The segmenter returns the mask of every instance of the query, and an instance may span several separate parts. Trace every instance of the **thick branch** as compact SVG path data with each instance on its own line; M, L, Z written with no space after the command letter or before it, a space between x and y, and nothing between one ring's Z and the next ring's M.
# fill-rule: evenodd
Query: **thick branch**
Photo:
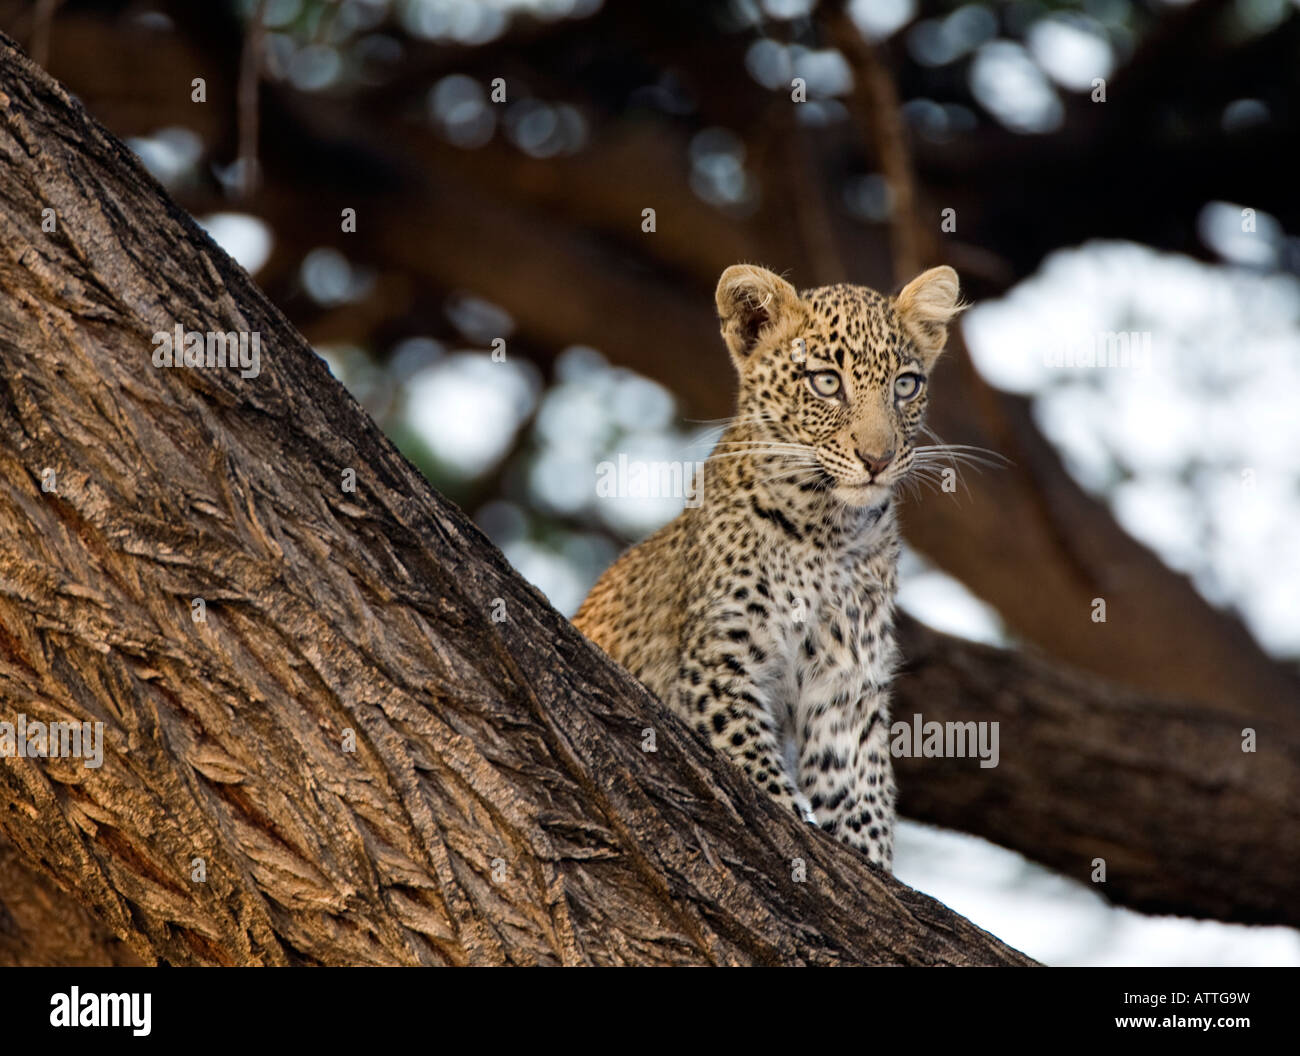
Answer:
M0 766L0 826L25 860L75 896L141 956L181 963L1027 963L1024 957L775 807L542 602L463 516L440 499L376 429L266 299L78 105L4 41L0 51L0 366L0 704L4 719L105 723L103 767L71 759L10 759ZM150 336L174 327L261 334L260 374L152 367ZM44 207L58 215L56 234L39 229ZM356 470L355 493L339 486L347 469Z
M431 291L463 285L496 299L514 314L522 333L554 348L579 339L605 348L621 362L661 378L689 399L695 414L725 414L731 383L725 357L714 353L706 278L740 257L784 264L795 258L787 223L748 228L709 214L683 183L684 164L657 127L616 140L597 139L577 158L534 161L499 143L479 151L455 151L409 125L369 114L374 129L363 137L346 108L335 107L323 125L335 138L336 164L324 164L281 124L269 138L272 183L261 201L277 233L277 256L289 271L321 237L320 216L366 201L360 232L340 247L381 271L380 289L398 291L364 317L397 317L418 305L438 304ZM1007 453L1015 465L971 479L971 494L929 496L907 511L909 539L997 606L1017 631L1067 662L1154 695L1207 702L1195 708L1224 717L1235 707L1238 725L1285 724L1297 698L1294 678L1263 655L1238 622L1209 608L1188 583L1120 531L1106 510L1075 487L1029 417L1023 401L989 391L955 342L937 378L932 417L947 440L982 444ZM1059 832L1038 831L1016 843L1016 824L966 807L967 790L927 776L934 762L924 760L903 791L926 789L925 816L1012 844L1077 875L1078 852ZM1213 914L1222 887L1198 895L1171 871L1162 891L1112 881L1110 897ZM1077 818L1074 792L1043 779L1034 788L1033 810L1083 826L1082 843L1101 842L1111 818L1103 810ZM378 195L364 182L377 168L344 165L358 143L400 145L409 182ZM655 236L633 236L658 268L653 277L628 271L626 240L612 253L607 243L645 203L659 206L661 229ZM1215 832L1232 826L1216 800L1200 818L1164 808L1164 801L1153 803L1168 838L1190 855L1202 816ZM106 28L85 34L70 15L57 41L84 43L68 75L88 77ZM1045 737L1034 740L1035 761L1048 775L1074 762L1076 743ZM86 84L87 94L129 124L128 96L109 81ZM860 230L837 219L851 276L863 271ZM294 161L332 174L329 188L306 200L296 189L314 175ZM1118 803L1130 801L1128 783L1141 777L1122 769L1105 778ZM226 111L187 104L168 121L211 121ZM1104 726L1119 739L1097 754L1127 752L1133 731L1121 722ZM1272 897L1267 876L1245 902L1268 914ZM1091 623L1091 598L1107 598L1111 623ZM1136 856L1152 839L1135 824L1124 842ZM703 230L694 264L681 235ZM179 97L169 89L148 104L153 115ZM466 245L506 245L511 253L460 252ZM185 46L169 35L139 46ZM126 31L113 47L125 53L136 37ZM1259 848L1271 848L1275 836L1258 827ZM976 774L996 786L1002 770ZM899 683L905 709L910 681ZM1160 878L1149 869L1143 885Z
M1250 923L1300 925L1300 910L1294 898L1300 865L1300 718L1294 714L1253 722L1255 751L1244 751L1243 722L1231 709L1187 702L1166 702L1063 671L1032 652L1011 653L942 635L911 620L903 620L902 641L907 667L897 682L895 721L998 722L1000 757L997 768L981 768L974 759L899 759L901 810L910 817L982 835L1079 880L1090 882L1096 857L1106 861L1106 882L1097 889L1113 902L1148 912L1183 914Z
M0 967L64 965L73 966L140 965L144 963L137 954L112 934L82 905L58 888L22 857L0 831Z

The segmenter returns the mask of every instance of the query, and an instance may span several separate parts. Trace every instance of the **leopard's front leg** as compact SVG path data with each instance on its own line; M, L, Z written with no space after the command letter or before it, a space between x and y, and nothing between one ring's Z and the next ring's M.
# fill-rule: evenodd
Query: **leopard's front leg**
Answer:
M756 784L806 822L817 822L808 799L799 789L787 767L781 748L779 729L768 689L770 670L777 648L770 632L742 620L714 619L689 627L676 684L670 696L672 706L719 751L734 761Z
M862 851L875 864L892 869L896 790L889 747L889 717L887 693L882 689L862 695L841 693L803 708L799 720L799 786L808 796L820 826L839 840Z

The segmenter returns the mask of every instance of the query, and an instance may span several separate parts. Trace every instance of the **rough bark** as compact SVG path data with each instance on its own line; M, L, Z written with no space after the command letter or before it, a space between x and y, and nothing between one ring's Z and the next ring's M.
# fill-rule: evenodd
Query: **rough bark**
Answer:
M63 90L0 39L0 716L105 723L104 765L87 769L79 759L9 759L0 764L0 827L28 868L72 895L139 957L178 963L796 963L1027 964L1026 958L777 808L691 735L516 576L489 542L405 462L269 302ZM261 375L243 380L230 370L153 368L151 334L184 329L260 333ZM40 231L43 208L58 216L57 232ZM356 470L355 493L340 487L346 469ZM194 598L205 599L205 620L192 619Z
M25 860L0 830L0 967L37 966L140 966L147 963L94 917L92 913Z
M744 39L734 35L682 40L671 18L646 15L639 5L609 5L592 19L549 30L514 56L506 42L484 52L435 49L427 64L360 100L304 100L271 85L264 88L264 194L252 203L276 231L277 249L260 278L313 340L359 340L385 348L394 319L416 332L437 329L443 292L467 287L505 306L517 323L515 339L551 354L576 341L603 349L620 363L659 379L683 397L693 418L714 418L731 412L732 371L717 346L710 288L724 266L744 259L788 269L801 286L822 272L796 223L803 198L832 204L828 222L846 278L888 287L892 279L884 237L845 214L823 176L773 182L760 215L747 222L728 217L697 199L686 181L685 146L673 128L651 121L613 135L598 121L589 147L571 158L532 159L499 141L470 152L449 146L407 116L401 92L453 68L504 70L540 77L555 96L581 98L593 88L575 74L557 88L565 56L593 38L611 55L633 54L689 72L706 118L756 139L773 97L748 84L742 72ZM1282 717L1300 700L1300 679L1264 654L1235 616L1212 609L1187 581L1121 530L1104 506L1081 492L1030 418L1025 401L989 389L955 339L935 380L930 418L945 440L997 449L1012 465L974 477L958 496L931 496L907 511L908 542L997 608L1013 632L1068 664L1153 695L1236 708L1244 719ZM1118 156L1096 149L1120 129L1124 143L1146 135L1140 114L1168 103L1169 78L1148 78L1146 58L1135 64L1124 105L1071 109L1071 125L1054 137L1015 137L989 128L981 134L999 143L983 171L944 175L944 159L968 155L965 149L921 161L914 217L893 229L898 244L929 263L971 255L965 243L938 243L938 206L958 206L965 240L973 230L1006 261L997 279L974 284L986 296L1033 270L1044 248L1079 238L1075 223L1188 251L1193 247L1141 226L1154 215L1149 196L1074 196L1090 207L1064 210L1027 204L1026 185L1060 194L1062 167L1079 188L1105 184ZM52 63L125 135L183 123L234 149L232 73L237 69L238 27L216 7L185 4L171 12L196 41L74 13L61 17L52 44ZM378 274L375 296L364 304L319 312L292 295L297 267L305 253L326 239L320 217L363 205L357 233L337 236L339 249ZM823 152L845 154L871 143L872 164L906 177L908 144L834 127L818 131ZM1152 41L1149 61L1171 68L1182 50L1206 48L1205 12L1198 10ZM1277 167L1235 164L1241 199L1279 207ZM1219 193L1179 156L1179 192L1201 203ZM211 103L197 107L175 86L174 69L208 77ZM1006 241L1032 231L1034 254L1012 253ZM658 208L659 231L640 233L640 209ZM1106 598L1111 621L1094 625L1089 617L1095 597ZM131 77L94 60L110 46ZM447 246L510 246L510 252L445 252ZM1016 179L1009 179L998 161L1015 147ZM867 88L888 79L880 66L857 80ZM218 203L197 193L184 201L192 209L214 208ZM783 185L802 195L798 204L779 194ZM850 100L860 113L882 103ZM952 198L954 184L979 191Z
M684 170L659 129L621 141L592 143L598 156L536 162L505 150L455 152L407 125L368 115L373 127L362 135L355 117L335 108L325 123L336 153L322 160L280 123L269 128L271 186L258 204L273 220L282 272L321 239L320 215L370 200L376 172L393 174L385 164L348 166L346 160L383 158L375 144L399 145L415 162L364 217L357 240L340 248L381 269L381 289L396 290L377 315L333 313L315 320L316 330L354 339L437 300L434 291L466 281L461 266L472 259L469 285L506 305L520 319L522 336L556 347L577 339L592 341L687 393L697 411L723 413L729 384L724 357L712 356L706 282L714 269L741 257L788 264L793 257L779 248L754 249L751 228L717 218L670 175ZM997 771L974 770L953 781L948 763L924 760L904 764L905 807L915 816L990 836L1077 876L1094 846L1117 844L1106 893L1121 903L1242 919L1269 919L1278 886L1266 850L1280 863L1294 862L1293 825L1270 832L1267 824L1247 825L1242 861L1263 862L1258 886L1242 874L1241 908L1224 905L1233 877L1230 854L1211 855L1210 876L1189 882L1180 871L1153 864L1154 847L1172 848L1172 861L1192 861L1200 827L1207 843L1233 831L1236 806L1261 797L1239 783L1231 796L1191 795L1206 813L1181 809L1177 774L1145 776L1132 767L1107 768L1139 728L1103 707L1104 726L1052 737L1066 717L1053 709L1070 696L1089 705L1112 692L1068 676L1021 669L1015 656L970 659L961 643L950 643L899 681L900 714L914 708L943 721L953 692L924 696L934 687L963 685L979 714L998 714L997 681L968 671L998 672L1030 714L1037 686L1050 702L1041 736L1020 716L1015 742L1035 745L1032 758L1016 749ZM1092 587L1077 574L1076 542L1088 547L1093 577L1122 585L1136 568L1143 589L1133 592L1136 611L1161 614L1114 653L1097 638L1082 643L1095 665L1117 680L1143 673L1153 654L1171 658L1147 673L1157 691L1208 700L1206 677L1217 678L1246 710L1284 704L1288 683L1229 619L1216 615L1148 552L1128 542L1096 503L1086 539L1065 529L1080 522L1036 497L1075 488L1023 414L1025 440L1006 445L1018 464L1006 495L976 511L929 502L927 550L952 556L946 566L964 578L988 580L985 593L1053 648L1082 638L1079 617L1060 602L1086 600ZM195 108L165 70L183 68L199 76L224 68L220 54L178 46L187 56L147 63L177 39L116 27L70 14L54 37L54 64L70 43L84 46L62 60L74 81L104 68L93 60L106 46L125 57L120 67L166 74L114 96L119 77L76 86L95 104L107 104L127 131L146 132L164 123L205 123L205 137L217 136L228 111L218 102ZM662 261L653 275L628 275L626 245L611 253L641 206L652 200L675 219L667 240L638 239L639 252ZM941 379L936 411L986 416L990 397L978 384L967 393L969 367L956 348L958 366ZM1099 810L1080 811L1077 786L1054 783L1049 776L1075 765L1081 743L1089 748L1083 769L1106 791ZM946 429L947 438L1002 446L1008 435L1003 411L988 420ZM866 276L862 247L875 245L839 218L849 274ZM449 230L477 243L511 244L509 255L448 254ZM1287 750L1258 769L1279 787L1294 788L1295 756ZM1009 766L1018 792L1000 811L970 808L1003 795L999 782ZM697 230L710 224L695 259L674 232ZM1188 728L1177 710L1153 703L1173 725L1166 738ZM330 178L309 204L293 187ZM25 212L19 219L29 244L43 239ZM1295 743L1285 724L1269 746ZM1124 814L1125 803L1146 803L1150 814ZM11 332L35 349L30 333L15 325ZM1046 587L1029 591L1024 584L1046 574ZM1265 801L1262 821L1282 815ZM40 873L28 873L27 888L40 888ZM4 877L0 898L19 889ZM1282 692L1255 693L1260 680ZM1007 532L1026 518L1034 530ZM0 916L0 961L4 960L4 924ZM547 259L545 269L519 264Z

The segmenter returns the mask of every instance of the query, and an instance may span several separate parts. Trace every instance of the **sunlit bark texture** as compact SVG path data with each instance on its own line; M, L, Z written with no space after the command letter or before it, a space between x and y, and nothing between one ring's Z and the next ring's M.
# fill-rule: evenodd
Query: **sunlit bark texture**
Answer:
M229 4L155 0L170 23L117 0L79 0L35 35L28 0L0 0L0 24L47 48L50 69L120 137L191 128L205 144L200 176L177 185L172 205L123 148L5 45L0 85L0 715L105 721L109 750L99 771L58 761L0 760L0 963L480 960L980 960L1006 955L966 928L931 946L935 909L770 811L585 645L388 446L259 291L185 217L230 208L209 164L236 157L244 25ZM259 283L309 339L385 350L414 332L444 336L446 295L471 288L514 318L509 354L546 366L563 347L582 342L670 387L692 419L731 413L732 375L712 318L712 287L724 266L746 259L784 270L798 286L845 280L886 288L923 264L953 263L973 300L995 296L1032 272L1049 249L1102 235L1203 254L1189 218L1211 198L1253 203L1294 230L1298 198L1266 135L1222 139L1219 116L1231 101L1259 96L1258 69L1296 81L1300 19L1243 41L1216 31L1219 0L1167 12L1109 84L1114 106L1067 95L1061 130L1028 138L991 125L945 147L906 134L898 105L912 95L905 33L869 47L831 0L819 3L812 30L852 68L847 120L811 129L744 72L748 36L720 29L711 0L605 4L593 17L545 23L516 18L496 41L473 47L403 38L403 59L383 82L312 94L271 79L259 87L261 192L240 204L275 232ZM999 767L964 759L900 759L903 813L992 839L1084 882L1106 861L1105 897L1138 909L1298 926L1293 877L1300 875L1300 682L1079 490L1020 400L985 385L956 335L936 376L930 420L946 440L993 448L1011 463L903 508L907 542L994 606L1024 649L995 651L905 622L895 717L1001 723ZM450 72L507 79L587 112L592 134L578 154L533 158L500 135L477 150L451 146L421 114L431 84ZM762 194L747 218L703 202L690 184L689 136L703 125L735 130ZM261 373L153 368L151 337L175 327L261 333ZM375 277L371 294L353 303L320 305L300 293L303 257L329 245ZM679 72L699 110L680 120L629 109L628 92L659 69ZM842 181L863 170L887 173L896 202L888 223L865 223L846 209ZM1119 170L1149 174L1129 195L1096 195ZM492 474L464 501L473 510L501 484ZM937 233L939 208L960 214L959 232ZM647 203L659 212L653 237L639 229ZM338 230L341 209L358 209L356 232ZM1094 597L1107 599L1108 623L1088 619ZM193 102L189 78L204 77L209 102ZM1214 66L1216 77L1190 83L1181 70Z
M1024 964L1026 959L929 898L910 890L762 797L557 615L461 514L431 491L253 284L61 88L0 40L0 721L103 723L102 767L67 758L0 762L0 961L249 964L761 963ZM259 334L261 354L256 377L217 367L155 367L153 336L182 330Z

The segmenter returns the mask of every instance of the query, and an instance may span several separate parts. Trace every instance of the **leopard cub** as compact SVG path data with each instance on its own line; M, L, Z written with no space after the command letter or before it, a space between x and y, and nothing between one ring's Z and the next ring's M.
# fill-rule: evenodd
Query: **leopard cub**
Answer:
M723 335L739 377L738 410L702 469L701 502L623 555L597 582L575 617L575 625L777 799L886 868L892 867L895 786L888 746L888 690L897 655L892 628L899 540L893 490L924 458L917 441L927 400L927 381L959 306L957 274L946 266L925 271L892 299L862 286L836 285L798 292L776 273L739 264L724 271L715 294Z

